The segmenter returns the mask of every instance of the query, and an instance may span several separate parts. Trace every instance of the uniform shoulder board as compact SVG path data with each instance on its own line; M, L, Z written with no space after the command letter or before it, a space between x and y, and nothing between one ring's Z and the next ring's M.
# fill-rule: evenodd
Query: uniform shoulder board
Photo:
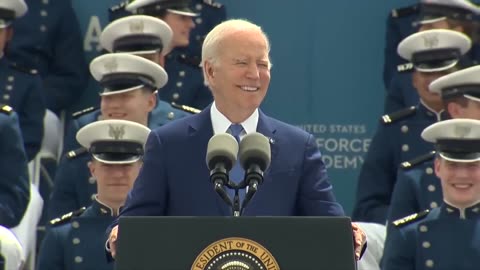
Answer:
M203 3L210 6L217 8L220 8L224 5L222 4L221 4L213 0L203 0Z
M412 168L429 160L433 159L436 153L436 151L431 151L426 154L422 155L408 161L405 161L400 164L400 167L405 170L411 169Z
M201 112L201 110L196 108L185 105L181 105L177 104L174 102L172 102L171 105L173 107L180 110L194 114L197 114Z
M412 115L416 112L417 108L416 106L412 106L392 113L391 114L387 114L382 116L381 121L384 125L390 124L399 120L401 120Z
M14 62L12 63L10 63L10 67L18 71L32 75L36 75L38 74L38 70L27 67Z
M8 105L6 105L0 104L0 112L7 115L11 115L13 111L13 108Z
M201 62L200 57L196 56L188 56L184 54L182 54L178 56L178 61L185 64L192 66L196 68L200 68L200 64Z
M396 227L401 227L416 221L418 221L426 217L429 212L428 208L427 210L407 216L403 218L393 221L392 224Z
M397 71L400 73L412 71L414 67L413 64L414 63L404 63L406 64L401 64L397 66Z
M79 118L81 116L93 111L97 109L98 108L91 106L93 107L89 107L85 109L72 113L72 117L75 119Z
M50 222L49 222L51 226L57 226L65 223L69 221L74 217L80 216L86 209L86 207L83 207L79 209L68 213L61 216L61 217L50 220Z
M88 150L86 148L82 147L74 150L72 150L70 151L65 154L66 158L69 159L74 159L78 157L83 155L84 154L88 153Z
M410 5L412 6L402 7L404 8L393 9L391 12L391 17L394 18L399 18L409 16L415 14L419 12L419 8L418 5Z

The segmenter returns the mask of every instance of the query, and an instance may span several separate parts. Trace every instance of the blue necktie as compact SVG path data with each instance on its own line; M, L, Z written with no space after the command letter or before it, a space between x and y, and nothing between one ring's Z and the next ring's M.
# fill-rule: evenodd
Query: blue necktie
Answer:
M244 171L240 164L241 163L237 160L229 174L230 180L233 182L237 183L237 184L243 181L244 175ZM244 129L243 129L242 125L238 124L232 124L229 128L231 135L234 136L238 143L240 143L240 135ZM240 191L239 189L239 196L240 202L241 204L243 200L245 195L245 189L241 189ZM234 191L233 190L229 190L230 197L233 199L234 195Z

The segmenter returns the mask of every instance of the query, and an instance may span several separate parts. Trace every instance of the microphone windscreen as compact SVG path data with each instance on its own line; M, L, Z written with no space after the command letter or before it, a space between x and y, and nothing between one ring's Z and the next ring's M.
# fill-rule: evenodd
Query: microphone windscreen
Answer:
M239 150L239 155L240 163L245 170L253 163L258 165L263 172L269 167L271 160L271 153L270 144L268 138L261 134L257 132L254 133L250 133L243 137L240 143Z
M227 170L231 169L235 163L237 159L238 150L239 146L235 138L231 135L227 133L222 133L214 135L209 141L207 147L206 162L208 167L211 171L217 163L222 162L224 163Z

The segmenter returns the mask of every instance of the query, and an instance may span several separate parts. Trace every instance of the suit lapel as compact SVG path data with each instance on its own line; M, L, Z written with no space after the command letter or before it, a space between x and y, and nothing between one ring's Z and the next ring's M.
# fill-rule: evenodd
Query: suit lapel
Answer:
M269 141L271 149L271 160L274 160L275 157L278 152L278 139L276 135L276 128L275 128L273 123L269 117L265 115L262 111L259 110L259 119L257 127L257 131L267 137ZM270 167L269 167L266 172L267 174L270 170Z
M190 151L194 153L196 152L203 153L206 157L206 153L208 142L213 135L213 128L210 115L210 105L197 115L197 117L192 117L191 116L187 133L188 135L188 141L193 142L192 151ZM225 216L231 215L231 210L226 204L214 190L214 187L208 176L205 180L201 179L200 181L208 181L208 183L211 187L212 192L216 197L216 201L220 215ZM206 163L202 162L199 166L200 172L204 170L202 166L207 167ZM190 166L198 166L193 164ZM205 156L204 158L201 160L205 160Z
M277 134L276 133L276 128L273 121L267 116L259 110L259 119L257 127L257 131L267 137L269 141L271 149L271 160L273 161L278 153L278 147L279 143ZM257 212L257 204L260 203L257 198L259 194L258 193L261 193L263 198L269 197L270 190L260 187L258 192L249 203L244 211L244 215L254 216ZM272 167L272 163L269 168L264 172L264 178L267 178L270 171Z

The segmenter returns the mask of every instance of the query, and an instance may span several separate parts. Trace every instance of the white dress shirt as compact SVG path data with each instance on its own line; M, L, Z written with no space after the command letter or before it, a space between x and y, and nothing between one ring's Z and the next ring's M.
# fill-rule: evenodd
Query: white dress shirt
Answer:
M224 115L217 109L215 102L213 102L210 111L210 115L213 128L214 134L227 133L229 128L233 124L242 124L243 130L240 135L240 139L247 134L251 133L256 132L257 127L258 123L259 115L258 109L255 110L246 120L241 123L233 123Z

